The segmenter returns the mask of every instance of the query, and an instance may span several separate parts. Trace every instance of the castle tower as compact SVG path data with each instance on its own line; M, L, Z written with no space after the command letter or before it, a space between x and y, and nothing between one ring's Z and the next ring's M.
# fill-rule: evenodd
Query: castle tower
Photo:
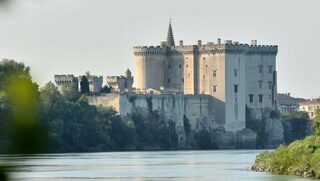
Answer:
M175 44L173 34L171 23L171 19L170 18L169 24L167 36L166 45L169 47L175 46Z

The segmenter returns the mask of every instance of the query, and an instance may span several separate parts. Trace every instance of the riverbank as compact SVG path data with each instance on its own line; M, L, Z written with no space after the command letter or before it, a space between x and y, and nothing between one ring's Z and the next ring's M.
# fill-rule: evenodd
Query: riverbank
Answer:
M251 167L251 170L258 172L268 172L281 175L294 175L298 176L315 178L320 179L320 136L310 136L303 140L298 140L294 142L287 146L282 145L274 151L272 152L265 151L260 153L256 158L254 166Z

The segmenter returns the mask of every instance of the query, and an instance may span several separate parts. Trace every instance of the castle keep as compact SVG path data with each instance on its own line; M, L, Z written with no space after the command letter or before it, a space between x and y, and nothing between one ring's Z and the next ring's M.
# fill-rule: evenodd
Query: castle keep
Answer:
M276 58L278 47L274 45L258 45L256 40L252 40L250 45L228 40L222 42L219 38L216 43L211 42L204 44L199 40L197 45L184 45L182 40L176 46L170 21L166 41L157 46L153 46L149 47L143 46L134 47L135 65L135 81L136 89L140 91L146 90L151 88L166 91L181 92L185 95L211 95L214 99L214 109L216 113L215 118L217 122L224 126L227 131L236 131L245 128L246 110L246 106L253 111L256 118L260 119L264 116L264 112L276 109L277 78L276 67Z

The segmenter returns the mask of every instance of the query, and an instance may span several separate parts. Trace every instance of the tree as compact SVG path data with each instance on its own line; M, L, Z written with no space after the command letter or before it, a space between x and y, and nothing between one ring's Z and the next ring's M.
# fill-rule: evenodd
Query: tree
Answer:
M80 94L78 90L78 88L76 84L75 83L72 83L68 84L64 84L62 87L62 93L63 97L65 100L73 102L79 99L81 95Z
M315 134L318 136L320 136L320 109L316 109L316 115L314 119L313 120L313 127L315 131Z
M52 82L48 82L40 91L40 99L45 108L51 108L53 105L58 103L62 101L62 96L58 90L58 89Z
M89 84L88 80L86 76L82 76L81 78L80 85L80 89L82 94L88 94L89 92Z

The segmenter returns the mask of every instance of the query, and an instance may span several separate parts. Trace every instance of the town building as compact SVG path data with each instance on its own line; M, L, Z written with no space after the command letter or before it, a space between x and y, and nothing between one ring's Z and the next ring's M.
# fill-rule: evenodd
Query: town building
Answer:
M315 98L317 99L310 99L303 102L300 102L299 105L299 111L303 111L307 112L309 116L311 119L315 118L316 114L315 114L317 109L320 109L320 98Z
M290 115L298 111L299 109L299 103L298 99L290 96L290 93L278 93L277 96L277 107L281 114L286 115Z

